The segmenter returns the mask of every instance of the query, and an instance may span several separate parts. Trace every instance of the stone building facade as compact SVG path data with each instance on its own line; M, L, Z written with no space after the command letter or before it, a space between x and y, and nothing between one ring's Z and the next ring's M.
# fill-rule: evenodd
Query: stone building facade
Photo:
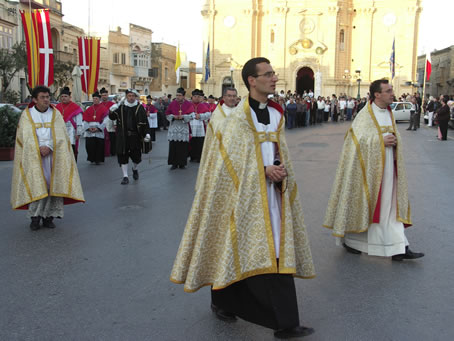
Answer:
M391 78L389 62L394 38L395 39L396 71L393 85L398 93L412 89L405 83L414 80L416 74L418 29L421 10L421 0L383 0L379 1L359 0L322 0L317 2L305 0L207 0L201 11L204 21L204 70L208 43L210 48L210 79L202 84L205 93L213 93L216 97L221 95L223 87L235 84L241 96L247 92L241 78L241 69L245 62L251 58L261 56L268 57L279 76L277 90L289 90L301 93L305 90L313 89L316 95L327 95L343 93L356 96L359 82L361 97L366 94L371 81L380 78Z
M151 73L153 78L151 83L150 90L152 96L161 96L169 94L173 94L174 95L178 86L176 79L175 67L177 50L176 46L171 45L164 43L152 43L152 50L151 57L152 69Z
M135 73L131 81L132 87L139 91L139 94L148 95L150 91L150 87L152 79L151 64L151 52L152 30L134 24L130 24L129 29L131 61L131 64L134 68Z
M425 95L439 96L442 95L454 95L454 61L454 45L441 50L433 51L431 54L432 72L429 81L426 81L425 88ZM426 55L418 56L418 75L417 84L423 86L424 83L425 73Z
M41 9L48 8L51 28L51 35L53 47L54 60L64 63L77 65L78 61L78 50L77 37L84 35L84 31L80 28L69 24L63 21L62 6L61 1L53 0L21 0L17 2L2 0L0 2L0 48L10 48L13 44L22 42L25 38L23 32L20 14L20 10L28 11L30 9ZM11 89L20 93L21 100L24 100L28 93L25 74L22 70L15 77L10 87Z
M134 68L131 64L130 43L130 39L128 35L122 33L121 27L117 27L117 31L109 31L108 38L108 42L106 48L107 56L107 60L104 59L105 67L109 67L110 73L109 82L111 94L122 93L127 89L132 87L131 80L135 75Z

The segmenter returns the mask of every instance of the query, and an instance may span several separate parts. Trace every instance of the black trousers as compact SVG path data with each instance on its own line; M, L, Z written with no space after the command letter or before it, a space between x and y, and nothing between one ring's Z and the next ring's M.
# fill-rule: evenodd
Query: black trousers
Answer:
M439 121L439 126L442 136L442 140L447 140L448 122L450 121Z
M317 112L317 123L322 123L323 121L324 110L322 109L318 109Z
M76 145L74 144L70 145L72 146L72 148L75 160L77 162L78 151L76 149Z
M310 124L312 125L316 124L316 112L315 110L311 110L310 115Z
M192 137L190 141L190 149L189 154L191 161L200 162L204 141L204 137Z
M127 136L124 142L124 153L120 153L121 147L117 154L118 163L121 165L124 164L128 164L130 158L133 163L139 164L142 160L141 158L143 145L141 145L137 135Z
M109 132L110 144L110 154L111 156L115 156L116 154L116 132Z
M104 162L104 139L95 137L90 137L85 139L87 140L85 142L87 154L87 160L91 162L97 162L95 163Z
M186 166L187 164L188 152L189 142L179 141L169 141L168 165L181 166Z
M267 274L250 277L235 283L223 289L217 290L211 290L211 294L212 304L245 320L271 329L277 330L295 327L299 325L299 316L295 286L293 276L285 274Z

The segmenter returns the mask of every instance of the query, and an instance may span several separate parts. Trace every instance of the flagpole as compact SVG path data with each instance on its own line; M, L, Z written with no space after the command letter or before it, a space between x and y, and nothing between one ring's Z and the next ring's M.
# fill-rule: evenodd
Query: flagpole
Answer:
M425 97L426 87L427 71L427 53L426 53L424 73L423 90L422 100L424 104Z
M34 51L34 40L33 38L34 34L34 30L35 28L33 24L32 14L31 5L31 1L29 1L29 9L30 23L32 36L30 40L31 42L31 51L35 52ZM34 72L29 74L32 76L31 84L32 82L32 88L38 84L35 84L36 79L35 76L36 65L35 64L35 57L33 53L31 57L32 63L32 71Z

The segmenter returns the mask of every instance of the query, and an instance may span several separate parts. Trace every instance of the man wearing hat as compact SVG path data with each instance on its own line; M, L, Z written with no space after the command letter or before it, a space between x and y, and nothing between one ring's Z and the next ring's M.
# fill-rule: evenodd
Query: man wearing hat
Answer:
M83 111L77 103L72 102L71 97L71 93L69 87L64 87L61 91L59 97L61 102L56 105L56 108L63 116L67 131L72 147L74 154L75 159L77 162L79 139L83 129L83 122L82 117Z
M105 134L105 130L107 118L109 111L104 105L100 103L101 99L101 96L97 90L92 96L93 100L93 105L86 109L83 115L83 120L84 126L83 128L86 146L87 156L87 160L98 165L102 162L104 162Z
M192 100L193 110L195 115L194 119L190 121L191 134L190 145L190 162L200 162L205 137L206 129L206 122L211 118L211 112L209 106L205 103L201 102L204 96L203 91L196 88L192 93Z
M178 168L184 169L187 164L189 141L189 127L188 123L193 119L194 115L193 116L194 109L191 103L185 99L185 90L182 88L177 88L176 98L168 107L166 111L166 117L170 124L168 130L169 151L168 160L168 164L172 165L171 170Z
M215 97L213 95L209 95L208 100L208 105L211 113L212 112L216 109L217 106Z
M115 147L114 147L116 142L115 139L115 122L113 122L107 118L105 132L105 145L104 152L105 156L112 156L116 154ZM109 94L107 89L103 87L99 92L101 96L101 103L110 111L111 106L115 104L113 101L109 101ZM111 137L114 137L114 140L111 140Z
M117 123L116 134L116 143L117 157L123 173L123 177L121 184L125 185L129 183L128 172L128 168L129 158L131 158L133 165L133 180L139 180L138 165L141 161L141 150L144 142L150 142L150 136L147 132L148 123L146 111L144 107L138 100L139 95L135 89L128 89L126 92L126 99L117 106L112 108L109 118Z

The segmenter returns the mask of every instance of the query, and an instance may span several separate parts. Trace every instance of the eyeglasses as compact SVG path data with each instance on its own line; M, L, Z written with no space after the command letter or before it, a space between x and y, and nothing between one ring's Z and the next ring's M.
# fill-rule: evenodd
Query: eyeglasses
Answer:
M267 72L263 74L259 74L251 75L255 78L257 78L263 76L267 78L271 78L275 76L278 77L279 75L274 71L271 71Z

